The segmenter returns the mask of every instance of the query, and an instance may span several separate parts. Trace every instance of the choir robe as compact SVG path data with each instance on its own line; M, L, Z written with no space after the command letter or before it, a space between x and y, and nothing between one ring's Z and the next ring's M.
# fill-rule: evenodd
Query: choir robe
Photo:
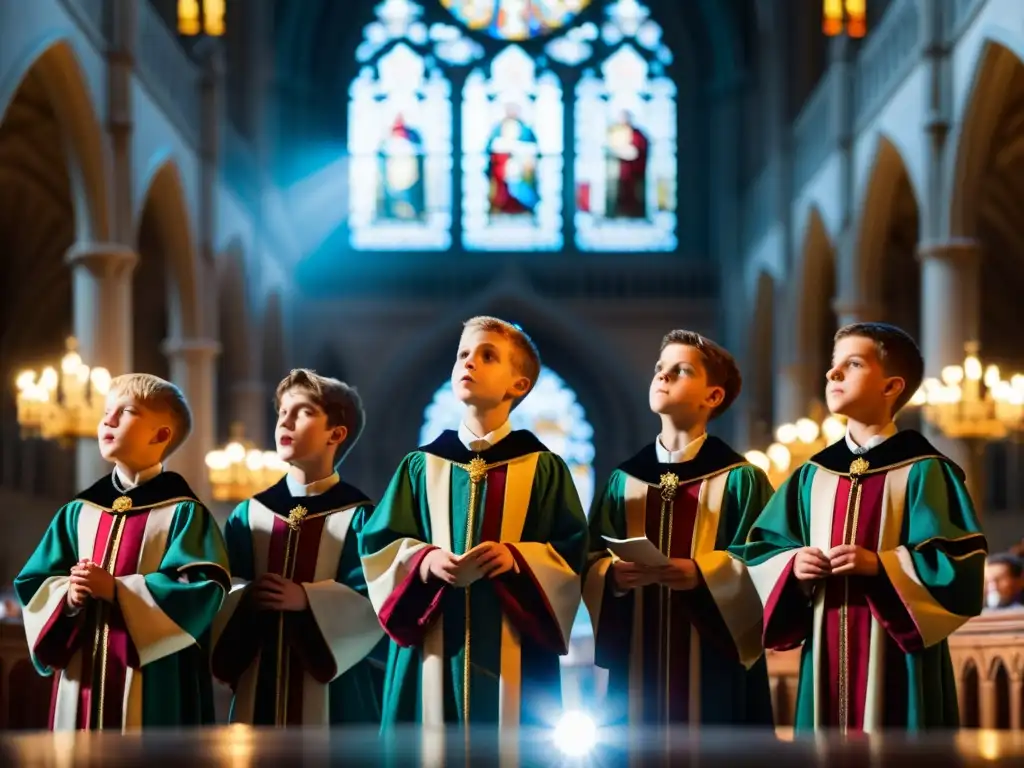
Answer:
M43 539L15 581L15 592L23 607L24 625L32 659L40 674L55 674L49 726L55 730L92 729L130 730L156 726L193 726L215 722L208 650L209 629L230 585L226 548L218 524L178 473L163 472L122 494L108 475L58 510ZM85 608L71 616L66 605L70 570L84 557L105 567L116 579L114 602L89 599Z
M761 603L743 563L725 552L728 545L741 543L773 491L766 475L718 439L709 436L693 459L679 463L660 463L653 442L615 470L596 499L590 515L591 553L583 594L594 628L596 665L609 670L609 696L604 708L610 721L638 725L688 723L772 726L773 717L766 664L761 643ZM699 571L699 585L693 590L677 591L658 585L618 593L608 575L614 558L602 536L619 539L645 536L669 557L693 559Z
M293 497L283 477L278 483L235 508L225 527L233 578L232 590L214 625L213 673L234 691L230 721L249 724L286 726L371 723L380 722L380 695L367 657L385 637L369 600L358 551L358 531L364 516L373 508L365 494L341 480L322 494ZM267 572L282 575L301 585L308 597L309 607L300 612L258 610L251 600L249 586Z
M984 565L987 549L961 470L915 431L901 431L859 456L841 440L811 458L777 492L751 530L746 544L735 550L747 563L764 605L764 646L784 651L802 645L795 726L799 732L833 727L845 731L877 732L884 728L919 729L957 727L959 719L955 682L946 637L982 610ZM831 576L809 589L792 575L795 550L809 545L826 551L845 542L877 552L880 567L877 576Z
M567 653L571 628L581 600L581 575L586 559L588 532L585 518L568 467L529 431L515 431L478 455L465 447L453 430L404 458L377 509L363 531L361 550L371 598L384 628L392 640L386 672L383 727L414 721L430 727L466 722L499 725L503 731L529 725L552 724L561 713L560 656ZM419 575L421 561L437 547L459 554L486 540L507 543L516 568L494 579L482 578L466 589L452 587L431 576L425 583Z

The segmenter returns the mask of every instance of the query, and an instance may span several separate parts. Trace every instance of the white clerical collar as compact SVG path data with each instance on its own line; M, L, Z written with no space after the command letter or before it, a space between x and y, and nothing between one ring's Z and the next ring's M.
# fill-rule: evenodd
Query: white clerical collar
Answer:
M134 478L129 478L116 464L113 473L113 482L116 488L122 492L127 492L141 485L162 472L163 470L162 464L159 463L153 466L139 472Z
M290 495L294 497L314 496L323 494L340 482L340 478L339 474L336 470L333 474L309 484L303 484L293 478L290 474L286 475L286 482Z
M660 435L657 437L655 442L656 452L659 463L681 463L692 460L698 453L708 436L706 432L701 435L690 442L680 450L676 451L670 451L663 446Z
M866 453L873 448L878 446L890 437L896 434L897 428L894 422L891 422L883 428L881 432L869 439L864 446L858 445L852 438L848 428L845 436L846 444L850 451L856 455L860 455Z
M468 449L472 451L480 452L492 447L509 435L512 430L510 422L506 421L501 426L482 437L476 435L463 423L460 424L458 431L458 436L463 445Z

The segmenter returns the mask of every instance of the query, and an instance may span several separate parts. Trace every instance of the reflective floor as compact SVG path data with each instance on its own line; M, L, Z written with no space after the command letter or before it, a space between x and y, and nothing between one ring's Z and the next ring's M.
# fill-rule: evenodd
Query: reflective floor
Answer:
M901 734L843 739L837 735L806 739L735 730L635 734L633 740L618 732L603 732L594 740L578 734L565 741L550 731L522 733L518 742L500 741L496 733L475 730L468 746L462 732L425 733L418 729L399 730L382 737L372 730L263 730L234 726L183 732L166 731L126 736L110 733L0 735L0 766L101 766L126 765L241 768L272 765L419 766L555 766L560 765L633 766L826 766L830 768L893 766L905 768L924 759L928 766L1024 765L1024 734L1005 731L970 731L914 737Z

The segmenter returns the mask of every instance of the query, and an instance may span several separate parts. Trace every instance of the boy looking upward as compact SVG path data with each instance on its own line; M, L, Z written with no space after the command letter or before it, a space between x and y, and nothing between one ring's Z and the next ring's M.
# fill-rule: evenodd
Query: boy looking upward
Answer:
M752 528L746 544L734 550L746 560L764 605L764 646L782 650L802 646L795 728L800 732L837 727L841 732L957 727L959 719L955 682L946 637L982 610L986 545L960 469L914 430L897 431L893 420L921 383L924 363L914 340L898 327L880 323L859 323L840 328L835 337L832 367L826 374L826 400L831 413L847 418L847 436L815 455L783 484Z
M530 338L518 326L492 317L476 317L465 323L451 377L452 389L465 408L461 426L405 457L382 500L363 531L361 549L371 597L383 627L393 640L387 666L383 726L414 721L427 725L489 723L507 728L548 722L561 708L559 656L567 653L570 631L580 600L580 578L587 551L587 524L567 466L527 430L511 431L510 410L532 390L541 369L539 355Z
M162 463L188 438L193 418L181 390L171 383L149 374L128 374L112 380L98 431L99 452L115 469L58 510L42 541L15 581L32 659L41 674L56 674L50 726L54 730L127 730L157 726L193 726L214 722L212 692L206 636L230 583L224 542L216 522L179 474L163 470Z
M744 542L749 528L773 492L766 476L721 440L707 435L707 422L725 412L740 392L741 377L733 357L719 345L693 331L673 330L664 337L649 391L650 409L661 418L661 430L656 440L615 470L596 499L590 515L591 555L583 593L594 625L596 665L610 670L607 710L612 721L637 725L702 724L773 725L773 719L766 664L761 647L761 604L743 563L725 552L730 544ZM669 562L661 567L630 562L612 553L603 537L621 539L647 537Z

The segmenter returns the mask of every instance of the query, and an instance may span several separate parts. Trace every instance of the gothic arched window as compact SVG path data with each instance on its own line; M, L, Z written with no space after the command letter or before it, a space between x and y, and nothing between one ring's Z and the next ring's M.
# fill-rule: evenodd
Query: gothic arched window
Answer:
M429 28L420 20L422 8L411 0L384 0L375 8L377 19L367 26L356 56L362 66L350 89L348 126L350 226L352 246L362 249L395 249L444 250L451 246L453 153L451 87L439 61L466 63L479 55L481 46L465 39L455 26L436 24Z
M592 23L548 44L549 55L568 64L589 63L577 83L575 93L575 114L576 244L581 250L604 251L634 250L667 251L676 248L677 146L676 86L663 70L672 60L672 54L662 42L662 29L638 0L617 0L606 8L606 19L600 30Z
M597 21L577 18L591 0L440 0L461 25L504 42L483 63L484 47L454 23L425 23L419 0L380 0L355 55L362 68L350 87L348 142L350 166L350 227L352 246L366 250L448 250L457 236L467 250L557 251L563 248L566 230L582 251L672 251L677 245L677 87L665 71L673 59L660 27L641 0L606 0ZM530 53L514 41L550 36L541 54ZM461 233L453 234L453 205L461 206ZM457 173L461 181L461 200L452 199ZM454 135L454 114L461 116L458 141ZM563 64L564 85L551 63ZM461 93L453 92L452 82L461 83Z
M561 85L555 73L542 67L518 45L509 45L486 66L470 71L463 90L462 126L464 190L463 207L463 244L470 250L556 250L562 247L563 131L563 97Z
M561 457L568 466L585 512L589 510L594 493L594 456L593 429L573 390L555 373L544 366L533 390L510 415L512 429L529 429L553 452ZM424 420L420 434L420 444L424 445L433 441L446 429L458 429L464 407L456 398L450 384L446 381L438 389L424 412Z

